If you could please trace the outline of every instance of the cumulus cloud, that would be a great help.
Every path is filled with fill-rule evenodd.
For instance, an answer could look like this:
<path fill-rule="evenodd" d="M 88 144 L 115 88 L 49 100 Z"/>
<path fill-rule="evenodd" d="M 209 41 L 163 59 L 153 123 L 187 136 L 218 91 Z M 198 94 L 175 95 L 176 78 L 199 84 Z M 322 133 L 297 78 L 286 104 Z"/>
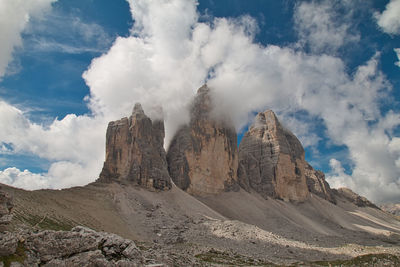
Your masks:
<path fill-rule="evenodd" d="M 294 19 L 300 39 L 300 43 L 304 46 L 308 47 L 312 52 L 320 53 L 324 52 L 329 53 L 335 53 L 339 48 L 343 47 L 343 45 L 358 41 L 360 37 L 358 33 L 354 32 L 351 27 L 351 17 L 352 9 L 347 1 L 332 1 L 320 1 L 302 2 L 295 8 Z M 338 12 L 341 8 L 342 13 Z M 347 13 L 343 14 L 344 9 Z"/>
<path fill-rule="evenodd" d="M 254 113 L 269 108 L 274 110 L 283 118 L 295 118 L 285 123 L 311 146 L 316 145 L 319 138 L 315 132 L 308 132 L 302 123 L 310 126 L 315 119 L 324 124 L 326 137 L 334 144 L 348 147 L 349 159 L 336 159 L 331 161 L 332 173 L 327 177 L 332 184 L 349 186 L 355 191 L 377 201 L 388 199 L 400 200 L 398 196 L 400 174 L 398 166 L 400 161 L 397 137 L 393 135 L 395 129 L 400 123 L 399 114 L 392 112 L 381 113 L 381 103 L 390 93 L 391 87 L 378 69 L 379 53 L 348 75 L 345 63 L 340 58 L 320 52 L 335 51 L 347 42 L 346 36 L 354 37 L 347 26 L 336 28 L 330 24 L 334 17 L 324 1 L 320 6 L 313 2 L 302 4 L 296 8 L 298 22 L 316 26 L 316 30 L 303 35 L 304 40 L 314 47 L 310 53 L 288 47 L 258 44 L 253 41 L 257 29 L 255 21 L 248 16 L 234 19 L 216 18 L 206 22 L 199 22 L 196 10 L 196 1 L 178 0 L 160 1 L 128 0 L 135 23 L 130 36 L 117 38 L 108 52 L 93 60 L 83 77 L 90 88 L 90 94 L 87 98 L 93 117 L 70 115 L 45 127 L 29 122 L 21 111 L 5 103 L 1 104 L 0 121 L 9 123 L 10 127 L 0 130 L 0 141 L 12 144 L 17 151 L 28 151 L 44 158 L 54 161 L 48 172 L 38 177 L 39 181 L 48 180 L 51 186 L 60 187 L 92 181 L 97 177 L 104 159 L 104 138 L 106 122 L 129 114 L 135 102 L 141 102 L 146 112 L 153 118 L 164 117 L 166 124 L 166 144 L 179 125 L 186 122 L 188 118 L 186 110 L 197 88 L 205 82 L 213 89 L 216 114 L 229 116 L 238 130 L 243 129 L 251 120 Z M 316 11 L 321 10 L 321 24 L 335 37 L 329 44 L 318 37 L 320 31 Z M 7 173 L 14 173 L 12 181 L 28 181 L 22 171 L 12 169 Z M 350 160 L 353 167 L 347 174 L 340 163 L 344 160 Z M 292 116 L 300 113 L 304 116 Z"/>
<path fill-rule="evenodd" d="M 0 4 L 0 78 L 5 74 L 8 64 L 12 59 L 12 54 L 15 48 L 22 45 L 21 33 L 26 27 L 31 17 L 38 16 L 50 8 L 52 2 L 57 0 L 14 0 L 12 1 L 2 1 Z"/>
<path fill-rule="evenodd" d="M 3 183 L 15 186 L 15 187 L 31 189 L 32 190 L 44 188 L 51 188 L 46 177 L 40 174 L 31 173 L 31 172 L 27 170 L 21 171 L 13 166 L 12 168 L 8 168 L 3 171 L 0 171 L 0 179 L 1 183 Z"/>
<path fill-rule="evenodd" d="M 386 6 L 385 10 L 381 13 L 375 13 L 375 17 L 380 28 L 385 32 L 389 34 L 400 34 L 400 0 L 390 0 L 390 1 Z"/>
<path fill-rule="evenodd" d="M 78 116 L 71 114 L 60 120 L 56 119 L 48 127 L 30 122 L 22 111 L 0 100 L 0 121 L 2 125 L 6 125 L 0 131 L 0 139 L 2 143 L 12 144 L 12 153 L 24 153 L 28 152 L 53 162 L 49 168 L 48 173 L 42 174 L 36 174 L 32 173 L 27 170 L 21 171 L 15 168 L 9 168 L 3 171 L 0 177 L 0 182 L 6 183 L 28 189 L 47 188 L 59 188 L 68 187 L 74 185 L 84 185 L 94 180 L 98 175 L 99 170 L 104 159 L 104 135 L 106 128 L 106 123 L 102 117 L 95 118 L 87 116 Z"/>

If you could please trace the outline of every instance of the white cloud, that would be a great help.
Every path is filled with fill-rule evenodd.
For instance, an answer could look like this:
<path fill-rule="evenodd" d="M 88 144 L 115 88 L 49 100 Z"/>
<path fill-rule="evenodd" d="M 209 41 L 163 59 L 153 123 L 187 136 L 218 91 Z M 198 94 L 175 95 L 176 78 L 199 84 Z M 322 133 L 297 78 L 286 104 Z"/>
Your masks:
<path fill-rule="evenodd" d="M 58 11 L 53 11 L 44 18 L 37 20 L 27 26 L 25 32 L 24 46 L 26 50 L 37 52 L 54 52 L 52 51 L 74 54 L 89 52 L 106 52 L 114 39 L 98 24 L 90 22 L 85 22 L 74 15 L 70 14 L 65 14 Z M 62 40 L 62 42 L 56 41 L 58 40 Z"/>
<path fill-rule="evenodd" d="M 48 181 L 43 175 L 39 174 L 34 174 L 27 170 L 21 171 L 19 169 L 12 167 L 14 168 L 8 168 L 3 171 L 0 171 L 0 182 L 6 184 L 12 185 L 16 187 L 34 190 L 44 188 L 50 188 Z"/>
<path fill-rule="evenodd" d="M 397 56 L 398 60 L 399 61 L 395 62 L 395 66 L 396 65 L 400 67 L 400 48 L 398 48 L 394 49 L 394 50 Z"/>
<path fill-rule="evenodd" d="M 93 61 L 83 76 L 90 89 L 90 95 L 86 98 L 95 117 L 69 115 L 61 120 L 56 120 L 47 128 L 29 122 L 22 112 L 4 103 L 0 105 L 0 122 L 10 126 L 0 129 L 0 142 L 11 143 L 16 151 L 28 151 L 54 162 L 47 174 L 41 174 L 51 187 L 61 187 L 67 185 L 66 178 L 72 185 L 95 180 L 100 171 L 104 155 L 104 140 L 106 121 L 118 119 L 129 114 L 135 102 L 142 102 L 146 113 L 153 117 L 166 116 L 166 143 L 171 138 L 178 125 L 188 120 L 186 109 L 198 87 L 207 80 L 210 87 L 214 89 L 217 114 L 229 115 L 238 130 L 250 121 L 253 112 L 271 108 L 285 118 L 299 111 L 307 114 L 285 124 L 308 140 L 310 145 L 315 145 L 311 139 L 316 137 L 315 132 L 307 133 L 301 122 L 310 123 L 317 119 L 326 126 L 326 135 L 334 144 L 346 146 L 353 168 L 351 173 L 346 175 L 338 161 L 331 163 L 333 173 L 329 176 L 332 183 L 346 185 L 374 200 L 391 199 L 400 200 L 398 195 L 400 174 L 398 166 L 400 161 L 397 137 L 393 135 L 394 130 L 400 123 L 399 115 L 394 112 L 381 114 L 380 104 L 390 91 L 390 86 L 378 68 L 379 54 L 374 56 L 351 75 L 347 73 L 345 63 L 338 57 L 326 55 L 317 49 L 315 54 L 308 54 L 292 48 L 269 45 L 265 46 L 254 43 L 255 21 L 248 17 L 233 19 L 217 18 L 207 23 L 199 23 L 195 1 L 180 0 L 160 1 L 130 0 L 130 4 L 135 23 L 131 36 L 117 38 L 109 51 Z M 333 18 L 329 17 L 321 22 L 336 36 L 331 49 L 335 50 L 346 41 L 341 39 L 343 34 L 348 34 L 348 28 L 339 28 L 337 32 L 329 24 Z M 313 33 L 302 38 L 320 48 L 327 44 L 315 37 Z M 317 7 L 313 1 L 311 8 Z M 159 106 L 164 110 L 162 115 Z"/>
<path fill-rule="evenodd" d="M 326 178 L 331 187 L 334 188 L 349 187 L 354 188 L 355 186 L 352 178 L 350 175 L 346 174 L 344 169 L 342 166 L 341 162 L 334 158 L 331 158 L 329 162 L 331 169 L 331 174 L 328 176 Z M 351 185 L 349 184 L 352 183 Z"/>
<path fill-rule="evenodd" d="M 15 48 L 22 45 L 21 32 L 24 30 L 32 16 L 40 16 L 45 11 L 49 9 L 52 3 L 57 0 L 14 0 L 12 1 L 1 1 L 0 4 L 0 79 L 6 72 L 7 65 L 12 59 L 12 54 Z"/>
<path fill-rule="evenodd" d="M 352 32 L 350 20 L 351 20 L 351 13 L 352 9 L 346 1 L 322 1 L 302 2 L 296 7 L 294 17 L 297 30 L 302 44 L 308 46 L 312 52 L 323 53 L 321 52 L 334 53 L 345 44 L 347 44 L 358 41 L 360 37 L 357 33 Z M 349 13 L 339 13 L 338 6 L 339 7 Z"/>
<path fill-rule="evenodd" d="M 390 0 L 390 1 L 386 6 L 385 10 L 381 13 L 375 13 L 375 17 L 379 26 L 385 32 L 389 34 L 400 34 L 400 0 Z"/>
<path fill-rule="evenodd" d="M 13 145 L 13 153 L 21 153 L 28 152 L 53 162 L 49 168 L 48 173 L 39 175 L 25 171 L 20 173 L 14 168 L 7 173 L 7 169 L 3 172 L 0 181 L 27 189 L 37 189 L 37 186 L 56 188 L 68 187 L 74 185 L 83 185 L 93 181 L 97 178 L 104 158 L 105 148 L 104 136 L 106 128 L 106 120 L 101 117 L 78 116 L 71 114 L 60 120 L 55 119 L 50 126 L 46 127 L 30 122 L 24 115 L 22 111 L 0 100 L 0 119 L 1 125 L 6 125 L 0 129 L 0 141 Z M 30 182 L 37 178 L 37 183 Z M 11 177 L 7 178 L 8 173 Z"/>

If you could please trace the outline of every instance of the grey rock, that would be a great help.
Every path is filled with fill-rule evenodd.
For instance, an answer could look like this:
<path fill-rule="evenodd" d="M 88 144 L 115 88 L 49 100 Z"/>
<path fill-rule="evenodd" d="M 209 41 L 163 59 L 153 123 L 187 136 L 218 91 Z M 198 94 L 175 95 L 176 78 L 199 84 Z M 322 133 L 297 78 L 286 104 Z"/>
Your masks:
<path fill-rule="evenodd" d="M 0 232 L 6 230 L 6 226 L 10 223 L 12 219 L 12 215 L 11 213 L 13 206 L 13 200 L 11 196 L 7 193 L 1 190 L 1 185 L 0 187 Z"/>
<path fill-rule="evenodd" d="M 69 257 L 76 254 L 87 251 L 92 251 L 97 249 L 99 244 L 98 236 L 84 233 L 75 232 L 73 231 L 69 232 L 57 231 L 59 232 L 51 231 L 42 231 L 38 233 L 33 233 L 26 238 L 25 246 L 29 250 L 34 252 L 41 262 L 47 262 L 55 258 Z"/>
<path fill-rule="evenodd" d="M 0 256 L 4 256 L 14 254 L 16 251 L 18 244 L 18 238 L 13 234 L 9 232 L 5 232 L 7 233 L 0 233 Z"/>
<path fill-rule="evenodd" d="M 334 194 L 338 196 L 338 197 L 342 197 L 359 207 L 371 207 L 376 209 L 380 209 L 376 205 L 371 202 L 366 198 L 362 196 L 359 195 L 351 190 L 351 189 L 343 187 L 344 188 L 334 189 L 333 190 Z"/>
<path fill-rule="evenodd" d="M 254 123 L 242 139 L 239 149 L 239 160 L 238 177 L 239 183 L 247 192 L 251 189 L 256 191 L 265 198 L 271 197 L 300 202 L 305 201 L 309 196 L 305 174 L 305 167 L 304 150 L 300 142 L 293 133 L 283 127 L 278 120 L 275 114 L 270 110 L 257 114 Z"/>
<path fill-rule="evenodd" d="M 316 170 L 310 165 L 307 163 L 305 167 L 305 172 L 307 183 L 308 188 L 310 192 L 324 199 L 329 201 L 334 204 L 336 204 L 336 200 L 333 191 L 328 184 L 325 179 L 325 175 L 322 171 Z"/>
<path fill-rule="evenodd" d="M 158 120 L 153 122 L 150 118 L 146 116 L 140 104 L 136 104 L 130 117 L 115 121 L 109 123 L 106 136 L 106 159 L 98 181 L 103 182 L 117 181 L 137 184 L 151 190 L 167 190 L 171 188 L 171 179 L 168 172 L 168 168 L 166 158 L 166 153 L 163 147 L 165 134 L 164 129 L 164 123 Z"/>
<path fill-rule="evenodd" d="M 106 260 L 104 256 L 99 249 L 95 251 L 91 251 L 80 253 L 69 258 L 63 259 L 54 259 L 44 265 L 44 266 L 49 267 L 85 267 L 97 266 L 100 267 L 108 267 L 115 266 L 115 265 Z"/>
<path fill-rule="evenodd" d="M 381 205 L 380 204 L 380 208 L 386 212 L 390 213 L 396 216 L 400 216 L 400 204 L 398 203 L 386 203 Z"/>
<path fill-rule="evenodd" d="M 233 126 L 228 119 L 217 119 L 213 113 L 212 91 L 205 85 L 199 89 L 191 107 L 190 119 L 190 123 L 181 127 L 172 139 L 167 155 L 169 170 L 172 179 L 177 186 L 191 194 L 197 195 L 206 194 L 216 194 L 224 191 L 239 190 L 237 179 L 237 168 L 238 162 L 237 139 L 236 132 Z"/>
<path fill-rule="evenodd" d="M 25 266 L 21 263 L 17 262 L 11 262 L 10 267 L 23 267 Z"/>
<path fill-rule="evenodd" d="M 125 239 L 117 235 L 103 232 L 97 232 L 88 228 L 79 226 L 74 228 L 70 231 L 40 231 L 36 233 L 28 231 L 16 233 L 7 233 L 1 240 L 1 245 L 5 247 L 1 256 L 8 256 L 16 253 L 18 241 L 23 248 L 26 258 L 24 264 L 27 266 L 36 266 L 40 265 L 47 266 L 125 266 L 143 266 L 144 259 L 141 252 L 132 240 Z"/>
<path fill-rule="evenodd" d="M 140 254 L 140 250 L 137 247 L 134 242 L 132 242 L 122 251 L 122 255 L 127 258 L 130 259 L 135 259 L 140 258 L 141 252 Z"/>

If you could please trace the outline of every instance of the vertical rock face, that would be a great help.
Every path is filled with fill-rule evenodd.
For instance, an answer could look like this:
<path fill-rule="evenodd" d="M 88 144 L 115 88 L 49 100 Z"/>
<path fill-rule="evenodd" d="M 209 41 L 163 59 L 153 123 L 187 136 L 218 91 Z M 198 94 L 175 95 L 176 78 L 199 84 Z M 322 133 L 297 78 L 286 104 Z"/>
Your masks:
<path fill-rule="evenodd" d="M 164 125 L 162 121 L 156 121 L 152 122 L 145 114 L 140 104 L 136 104 L 132 114 L 129 118 L 122 118 L 121 120 L 110 122 L 107 129 L 106 140 L 106 158 L 99 180 L 104 182 L 111 181 L 131 182 L 140 185 L 149 189 L 166 190 L 171 188 L 171 183 L 166 160 L 166 154 L 163 147 L 164 139 Z"/>
<path fill-rule="evenodd" d="M 13 207 L 13 203 L 12 198 L 10 195 L 5 192 L 1 190 L 1 186 L 0 188 L 0 231 L 3 231 L 8 224 L 10 223 L 12 218 L 11 211 Z"/>
<path fill-rule="evenodd" d="M 180 128 L 174 137 L 170 145 L 167 155 L 169 170 L 172 179 L 176 185 L 187 192 L 195 195 L 208 194 L 214 194 L 219 192 L 239 189 L 237 183 L 237 170 L 238 162 L 237 139 L 236 132 L 233 126 L 226 122 L 217 121 L 211 117 L 212 103 L 210 89 L 205 85 L 199 89 L 196 97 L 192 105 L 190 123 Z"/>
<path fill-rule="evenodd" d="M 335 204 L 336 204 L 336 200 L 335 199 L 334 194 L 328 183 L 326 182 L 324 173 L 320 171 L 316 170 L 313 169 L 312 166 L 307 163 L 306 164 L 305 168 L 305 172 L 307 183 L 307 185 L 310 192 Z"/>
<path fill-rule="evenodd" d="M 260 113 L 255 117 L 255 122 L 244 136 L 239 147 L 239 167 L 238 172 L 240 185 L 247 190 L 251 188 L 260 194 L 265 198 L 269 197 L 280 198 L 286 200 L 303 202 L 308 198 L 310 193 L 307 186 L 306 177 L 306 163 L 304 157 L 304 150 L 298 139 L 289 131 L 282 127 L 274 113 L 268 109 L 268 111 Z"/>

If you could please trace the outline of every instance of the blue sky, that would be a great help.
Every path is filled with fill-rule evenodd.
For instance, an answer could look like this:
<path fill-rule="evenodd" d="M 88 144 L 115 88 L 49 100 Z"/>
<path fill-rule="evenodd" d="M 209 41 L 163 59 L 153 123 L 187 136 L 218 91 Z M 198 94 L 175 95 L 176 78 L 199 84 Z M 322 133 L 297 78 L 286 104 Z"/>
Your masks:
<path fill-rule="evenodd" d="M 166 143 L 170 139 L 177 127 L 188 119 L 186 109 L 197 88 L 205 82 L 214 88 L 219 111 L 231 116 L 240 135 L 250 123 L 255 113 L 267 109 L 273 109 L 284 124 L 300 138 L 306 150 L 306 159 L 316 168 L 323 170 L 332 186 L 347 186 L 377 202 L 400 201 L 400 62 L 400 1 L 341 1 L 203 0 L 195 1 L 93 0 L 77 1 L 52 0 L 26 1 L 5 1 L 0 7 L 0 94 L 0 182 L 28 189 L 47 188 L 59 188 L 85 184 L 96 179 L 104 159 L 104 142 L 107 122 L 128 115 L 135 101 L 142 102 L 146 112 L 153 118 L 161 116 L 156 107 L 162 106 L 166 123 Z"/>

